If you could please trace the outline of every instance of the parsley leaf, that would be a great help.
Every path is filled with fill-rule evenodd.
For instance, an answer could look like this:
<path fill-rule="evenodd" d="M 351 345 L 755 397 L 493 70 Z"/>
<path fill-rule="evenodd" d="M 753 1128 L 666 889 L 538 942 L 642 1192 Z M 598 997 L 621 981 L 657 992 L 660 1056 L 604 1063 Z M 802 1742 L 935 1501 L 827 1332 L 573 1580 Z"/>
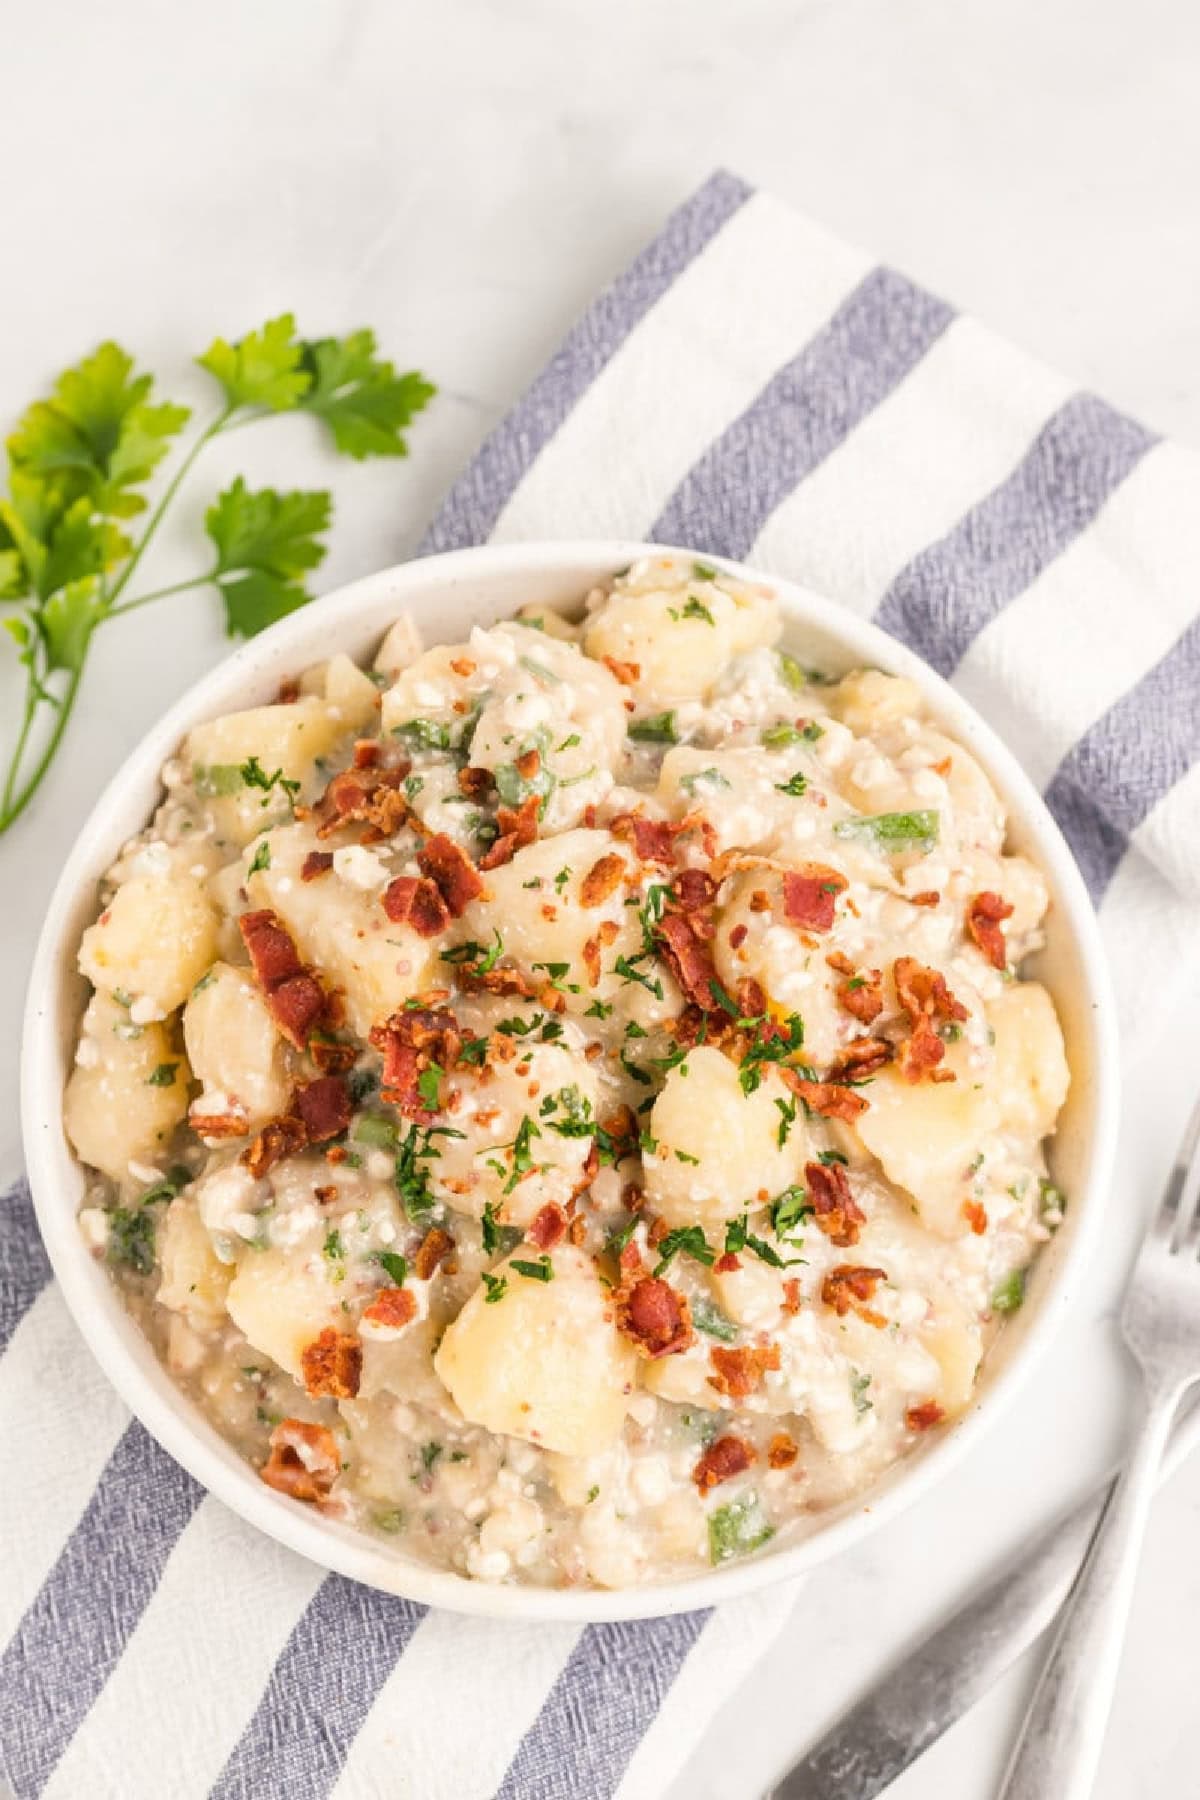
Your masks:
<path fill-rule="evenodd" d="M 311 374 L 311 383 L 300 404 L 328 425 L 338 450 L 359 460 L 372 456 L 405 456 L 408 448 L 402 431 L 433 397 L 436 389 L 415 370 L 398 375 L 392 363 L 377 356 L 374 332 L 363 328 L 341 339 L 323 338 L 304 346 L 304 365 Z"/>
<path fill-rule="evenodd" d="M 253 407 L 278 412 L 296 407 L 311 386 L 312 376 L 303 366 L 305 345 L 295 337 L 295 318 L 289 312 L 267 322 L 260 330 L 250 332 L 232 344 L 218 337 L 196 362 L 221 384 L 230 407 Z"/>
<path fill-rule="evenodd" d="M 392 1280 L 396 1287 L 404 1287 L 408 1271 L 405 1257 L 395 1252 L 384 1250 L 374 1252 L 374 1260 L 380 1264 Z"/>
<path fill-rule="evenodd" d="M 206 515 L 205 525 L 218 553 L 213 576 L 225 603 L 227 635 L 249 637 L 302 606 L 311 598 L 299 577 L 322 562 L 326 547 L 318 538 L 330 523 L 331 499 L 324 491 L 297 491 L 280 494 L 270 488 L 252 492 L 240 476 L 218 498 Z"/>
<path fill-rule="evenodd" d="M 553 1279 L 553 1266 L 549 1254 L 542 1253 L 535 1262 L 516 1259 L 511 1260 L 509 1266 L 517 1273 L 528 1279 L 546 1283 Z"/>

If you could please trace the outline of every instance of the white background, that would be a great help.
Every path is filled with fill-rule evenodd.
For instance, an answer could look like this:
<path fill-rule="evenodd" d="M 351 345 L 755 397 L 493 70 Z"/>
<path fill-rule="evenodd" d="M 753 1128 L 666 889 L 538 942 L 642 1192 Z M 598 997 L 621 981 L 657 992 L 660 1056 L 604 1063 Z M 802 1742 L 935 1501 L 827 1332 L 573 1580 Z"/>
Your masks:
<path fill-rule="evenodd" d="M 716 163 L 769 187 L 1162 430 L 1200 446 L 1200 10 L 1188 0 L 364 0 L 107 0 L 103 6 L 2 0 L 0 418 L 7 424 L 63 364 L 114 334 L 159 372 L 169 393 L 206 403 L 186 359 L 210 340 L 292 307 L 308 334 L 373 323 L 390 353 L 436 378 L 442 396 L 415 434 L 410 465 L 331 465 L 304 424 L 284 421 L 231 441 L 199 476 L 176 533 L 148 574 L 172 580 L 192 567 L 202 506 L 226 475 L 335 486 L 339 514 L 323 587 L 406 556 L 453 474 L 538 368 L 576 313 Z M 1129 1384 L 1110 1321 L 1121 1269 L 1182 1117 L 1192 1073 L 1135 1069 L 1111 1223 L 1090 1312 L 1077 1320 L 1039 1386 L 935 1498 L 805 1586 L 794 1621 L 762 1669 L 714 1720 L 696 1719 L 696 1753 L 670 1800 L 743 1800 L 1003 1549 L 1099 1468 L 1117 1441 Z M 150 721 L 223 651 L 216 599 L 199 592 L 109 628 L 98 642 L 71 742 L 28 819 L 0 843 L 0 1169 L 15 1164 L 18 1013 L 32 943 L 56 868 L 90 802 Z M 1200 1609 L 1200 1467 L 1191 1467 L 1158 1506 L 1098 1795 L 1179 1800 L 1196 1792 L 1195 1620 Z M 1028 1670 L 999 1690 L 894 1789 L 897 1800 L 980 1800 L 994 1792 Z M 0 648 L 0 730 L 10 729 L 17 695 L 15 660 Z"/>

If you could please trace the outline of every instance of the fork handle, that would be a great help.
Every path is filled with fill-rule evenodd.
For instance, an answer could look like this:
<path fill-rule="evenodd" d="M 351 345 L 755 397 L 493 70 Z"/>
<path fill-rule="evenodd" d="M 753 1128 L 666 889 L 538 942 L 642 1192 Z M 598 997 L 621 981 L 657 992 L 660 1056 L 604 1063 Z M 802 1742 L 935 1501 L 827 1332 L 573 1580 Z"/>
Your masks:
<path fill-rule="evenodd" d="M 1116 1486 L 1064 1612 L 1057 1636 L 1039 1679 L 997 1800 L 1086 1800 L 1091 1793 L 1099 1760 L 1135 1582 L 1139 1553 L 1160 1466 L 1181 1389 L 1174 1385 L 1153 1395 L 1138 1439 Z"/>

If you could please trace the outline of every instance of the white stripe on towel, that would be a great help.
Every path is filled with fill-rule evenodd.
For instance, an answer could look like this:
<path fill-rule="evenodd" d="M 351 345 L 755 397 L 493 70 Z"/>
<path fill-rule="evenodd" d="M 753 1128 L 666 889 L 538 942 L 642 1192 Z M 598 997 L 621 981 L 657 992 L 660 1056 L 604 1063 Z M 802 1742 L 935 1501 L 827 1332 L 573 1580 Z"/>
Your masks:
<path fill-rule="evenodd" d="M 208 1791 L 256 1707 L 280 1651 L 324 1573 L 259 1532 L 208 1496 L 178 1539 L 158 1585 L 116 1667 L 43 1792 L 44 1800 L 133 1795 L 197 1796 Z M 176 1704 L 164 1709 L 162 1696 L 176 1696 Z"/>
<path fill-rule="evenodd" d="M 581 1626 L 463 1619 L 456 1614 L 432 1612 L 423 1621 L 359 1731 L 330 1800 L 487 1800 L 497 1789 L 527 1730 L 531 1727 L 581 1634 Z M 447 1726 L 446 1696 L 470 1694 L 470 1705 L 460 1706 L 457 1725 Z"/>
<path fill-rule="evenodd" d="M 1019 752 L 1026 769 L 1041 788 L 1048 783 L 1063 756 L 1097 718 L 1171 647 L 1197 609 L 1196 569 L 1200 569 L 1200 508 L 1195 454 L 1167 442 L 1152 448 L 1111 497 L 1097 519 L 1040 577 L 980 632 L 955 672 L 954 685 Z"/>
<path fill-rule="evenodd" d="M 0 1483 L 0 1542 L 7 1546 L 5 1576 L 0 1585 L 0 1646 L 8 1642 L 86 1508 L 106 1464 L 129 1421 L 129 1413 L 85 1347 L 57 1286 L 44 1289 L 17 1327 L 0 1365 L 0 1428 L 5 1474 Z"/>

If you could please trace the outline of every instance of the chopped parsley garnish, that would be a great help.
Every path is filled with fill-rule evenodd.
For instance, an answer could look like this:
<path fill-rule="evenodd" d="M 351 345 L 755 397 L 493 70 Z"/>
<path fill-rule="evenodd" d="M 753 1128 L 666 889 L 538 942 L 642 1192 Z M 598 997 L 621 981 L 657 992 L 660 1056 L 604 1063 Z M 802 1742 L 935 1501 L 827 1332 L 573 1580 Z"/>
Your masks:
<path fill-rule="evenodd" d="M 356 1121 L 351 1135 L 354 1141 L 364 1143 L 383 1150 L 394 1151 L 397 1146 L 397 1127 L 392 1120 L 380 1114 L 364 1114 Z"/>
<path fill-rule="evenodd" d="M 628 726 L 628 734 L 631 739 L 641 742 L 657 742 L 675 744 L 679 742 L 676 715 L 672 709 L 658 714 L 631 721 Z"/>
<path fill-rule="evenodd" d="M 374 1258 L 383 1268 L 397 1287 L 403 1287 L 406 1281 L 408 1271 L 405 1257 L 395 1252 L 384 1250 L 380 1250 L 373 1253 Z"/>
<path fill-rule="evenodd" d="M 780 1269 L 806 1262 L 804 1258 L 782 1258 L 774 1248 L 763 1239 L 750 1232 L 748 1228 L 748 1215 L 743 1215 L 727 1224 L 724 1249 L 726 1254 L 738 1254 L 746 1249 L 769 1266 Z"/>
<path fill-rule="evenodd" d="M 570 867 L 568 866 L 559 870 L 555 875 L 553 884 L 557 892 L 561 894 L 572 872 Z"/>
<path fill-rule="evenodd" d="M 784 1190 L 772 1203 L 770 1211 L 772 1228 L 778 1238 L 783 1239 L 813 1213 L 814 1209 L 808 1201 L 807 1192 L 803 1187 L 793 1185 Z"/>
<path fill-rule="evenodd" d="M 504 951 L 503 943 L 499 930 L 493 930 L 494 943 L 490 948 L 473 941 L 469 941 L 441 952 L 441 960 L 450 964 L 463 967 L 470 975 L 481 977 L 489 973 L 497 964 Z"/>
<path fill-rule="evenodd" d="M 575 732 L 567 736 L 560 744 L 556 746 L 556 753 L 560 753 L 569 749 L 579 746 L 582 740 L 579 733 Z"/>
<path fill-rule="evenodd" d="M 379 1085 L 379 1076 L 377 1070 L 366 1068 L 355 1068 L 347 1075 L 346 1082 L 352 1105 L 359 1106 L 376 1091 Z"/>
<path fill-rule="evenodd" d="M 736 1325 L 707 1300 L 700 1298 L 691 1303 L 691 1320 L 696 1329 L 720 1341 L 728 1343 L 736 1341 L 738 1334 Z"/>
<path fill-rule="evenodd" d="M 683 609 L 668 608 L 670 616 L 677 621 L 681 619 L 699 619 L 711 626 L 715 626 L 715 621 L 711 612 L 699 599 L 690 595 Z"/>
<path fill-rule="evenodd" d="M 824 736 L 824 728 L 815 721 L 808 721 L 802 729 L 801 735 L 805 742 L 815 743 Z"/>
<path fill-rule="evenodd" d="M 377 1529 L 390 1535 L 394 1535 L 402 1531 L 405 1525 L 405 1515 L 402 1509 L 396 1508 L 377 1510 L 371 1514 L 371 1521 Z"/>
<path fill-rule="evenodd" d="M 467 1066 L 480 1067 L 486 1062 L 489 1040 L 487 1036 L 469 1036 L 464 1037 L 460 1045 L 458 1056 L 459 1062 Z"/>
<path fill-rule="evenodd" d="M 614 966 L 615 972 L 621 976 L 626 983 L 632 982 L 642 986 L 656 998 L 662 1001 L 664 992 L 661 981 L 648 975 L 635 965 L 645 959 L 643 953 L 632 959 L 621 956 L 617 958 Z"/>
<path fill-rule="evenodd" d="M 553 1279 L 553 1266 L 549 1255 L 544 1253 L 535 1261 L 512 1259 L 509 1265 L 512 1270 L 528 1279 L 546 1283 Z"/>
<path fill-rule="evenodd" d="M 708 1243 L 702 1228 L 698 1226 L 688 1226 L 668 1232 L 656 1246 L 658 1261 L 652 1273 L 656 1278 L 667 1268 L 676 1255 L 685 1253 L 705 1266 L 712 1266 L 716 1259 L 716 1253 Z"/>
<path fill-rule="evenodd" d="M 395 1184 L 407 1216 L 413 1224 L 423 1223 L 434 1209 L 436 1202 L 430 1186 L 430 1173 L 428 1164 L 439 1156 L 432 1140 L 438 1137 L 462 1139 L 465 1133 L 446 1127 L 423 1128 L 413 1124 L 400 1141 L 395 1164 Z"/>
<path fill-rule="evenodd" d="M 803 733 L 796 725 L 785 722 L 781 722 L 762 730 L 761 739 L 764 746 L 771 748 L 781 748 L 803 741 Z"/>
<path fill-rule="evenodd" d="M 491 1255 L 496 1253 L 501 1243 L 500 1228 L 497 1218 L 498 1208 L 494 1202 L 485 1202 L 481 1221 L 482 1245 L 485 1254 Z"/>
<path fill-rule="evenodd" d="M 585 1013 L 584 1017 L 594 1017 L 602 1020 L 608 1018 L 613 1010 L 613 1005 L 597 999 L 590 1004 Z"/>
<path fill-rule="evenodd" d="M 807 778 L 802 772 L 798 771 L 791 776 L 787 782 L 774 784 L 777 791 L 793 797 L 801 797 L 805 794 L 808 784 Z"/>
<path fill-rule="evenodd" d="M 1038 1183 L 1039 1193 L 1039 1202 L 1038 1211 L 1039 1221 L 1049 1229 L 1054 1230 L 1061 1224 L 1067 1208 L 1067 1197 L 1059 1187 L 1047 1178 L 1040 1178 Z"/>
<path fill-rule="evenodd" d="M 786 652 L 780 651 L 777 654 L 781 678 L 787 687 L 794 691 L 801 691 L 806 686 L 806 675 L 804 669 L 795 658 Z"/>
<path fill-rule="evenodd" d="M 612 1232 L 607 1240 L 607 1247 L 611 1253 L 619 1257 L 620 1253 L 627 1247 L 637 1226 L 638 1218 L 636 1214 L 630 1217 L 623 1225 Z"/>
<path fill-rule="evenodd" d="M 451 747 L 451 730 L 448 724 L 419 717 L 393 728 L 393 735 L 402 738 L 414 748 L 432 751 L 449 751 Z"/>
<path fill-rule="evenodd" d="M 513 1191 L 521 1179 L 532 1171 L 534 1166 L 530 1145 L 533 1138 L 542 1136 L 540 1129 L 532 1118 L 526 1115 L 518 1128 L 516 1136 L 511 1145 L 500 1147 L 511 1149 L 512 1154 L 510 1170 L 503 1191 L 507 1195 Z"/>
<path fill-rule="evenodd" d="M 553 685 L 562 685 L 562 679 L 559 675 L 542 662 L 528 655 L 522 655 L 519 659 L 520 665 L 541 680 Z"/>
<path fill-rule="evenodd" d="M 715 1566 L 758 1549 L 774 1535 L 774 1528 L 767 1522 L 755 1493 L 748 1492 L 714 1511 L 709 1517 L 708 1528 L 710 1562 Z"/>
<path fill-rule="evenodd" d="M 548 977 L 550 985 L 558 991 L 578 994 L 582 991 L 579 984 L 569 983 L 565 979 L 570 969 L 570 963 L 564 962 L 535 962 L 530 965 L 533 971 L 544 971 Z"/>
<path fill-rule="evenodd" d="M 1026 1280 L 1026 1269 L 1015 1269 L 998 1284 L 991 1295 L 991 1307 L 993 1311 L 1004 1314 L 1015 1312 L 1022 1304 L 1025 1296 Z"/>
<path fill-rule="evenodd" d="M 425 786 L 425 777 L 415 774 L 410 774 L 404 781 L 404 794 L 411 806 Z"/>
<path fill-rule="evenodd" d="M 774 1103 L 781 1116 L 781 1121 L 777 1131 L 777 1141 L 780 1149 L 786 1145 L 791 1129 L 795 1122 L 798 1110 L 798 1101 L 796 1096 L 789 1096 L 785 1099 L 776 1097 Z"/>
<path fill-rule="evenodd" d="M 591 1103 L 575 1084 L 545 1096 L 539 1109 L 539 1116 L 546 1120 L 548 1129 L 565 1138 L 587 1138 L 597 1134 L 597 1126 L 593 1116 Z M 563 1114 L 559 1120 L 551 1116 L 557 1112 Z"/>
<path fill-rule="evenodd" d="M 507 1291 L 507 1278 L 484 1271 L 481 1275 L 481 1280 L 485 1290 L 484 1304 L 495 1304 L 503 1299 Z"/>
<path fill-rule="evenodd" d="M 714 567 L 702 562 L 694 561 L 692 565 L 692 577 L 699 581 L 715 581 L 718 577 L 718 570 Z"/>
<path fill-rule="evenodd" d="M 679 783 L 681 789 L 695 798 L 696 786 L 702 783 L 714 789 L 730 789 L 731 782 L 715 767 L 709 767 L 681 777 Z"/>
<path fill-rule="evenodd" d="M 344 1247 L 339 1230 L 335 1227 L 330 1227 L 326 1235 L 322 1248 L 323 1255 L 331 1261 L 344 1259 L 345 1254 Z"/>
<path fill-rule="evenodd" d="M 263 769 L 257 757 L 253 756 L 238 767 L 243 786 L 248 788 L 259 789 L 269 796 L 277 786 L 292 804 L 300 790 L 300 781 L 286 778 L 280 767 L 268 775 Z"/>
<path fill-rule="evenodd" d="M 439 1443 L 431 1441 L 422 1447 L 420 1454 L 423 1469 L 426 1473 L 430 1473 L 437 1461 L 443 1453 L 443 1446 Z"/>
<path fill-rule="evenodd" d="M 146 1084 L 156 1088 L 173 1086 L 179 1065 L 178 1062 L 164 1062 L 157 1065 L 150 1075 L 146 1079 Z"/>
<path fill-rule="evenodd" d="M 108 1224 L 107 1255 L 109 1261 L 129 1267 L 140 1275 L 147 1275 L 153 1270 L 156 1229 L 155 1215 L 142 1205 L 136 1209 L 114 1208 L 107 1216 Z"/>
<path fill-rule="evenodd" d="M 430 1063 L 427 1067 L 420 1071 L 417 1080 L 417 1092 L 422 1108 L 429 1112 L 439 1111 L 441 1102 L 440 1084 L 444 1071 L 437 1063 Z"/>
<path fill-rule="evenodd" d="M 258 846 L 248 870 L 248 876 L 269 869 L 271 865 L 271 845 L 265 838 Z"/>
<path fill-rule="evenodd" d="M 834 835 L 844 840 L 856 840 L 869 843 L 885 853 L 915 848 L 927 853 L 935 847 L 939 839 L 940 815 L 936 810 L 916 810 L 911 812 L 891 813 L 839 820 L 834 827 Z"/>
<path fill-rule="evenodd" d="M 873 1408 L 873 1402 L 865 1396 L 872 1381 L 872 1375 L 852 1370 L 850 1377 L 851 1395 L 856 1414 L 861 1417 Z"/>

